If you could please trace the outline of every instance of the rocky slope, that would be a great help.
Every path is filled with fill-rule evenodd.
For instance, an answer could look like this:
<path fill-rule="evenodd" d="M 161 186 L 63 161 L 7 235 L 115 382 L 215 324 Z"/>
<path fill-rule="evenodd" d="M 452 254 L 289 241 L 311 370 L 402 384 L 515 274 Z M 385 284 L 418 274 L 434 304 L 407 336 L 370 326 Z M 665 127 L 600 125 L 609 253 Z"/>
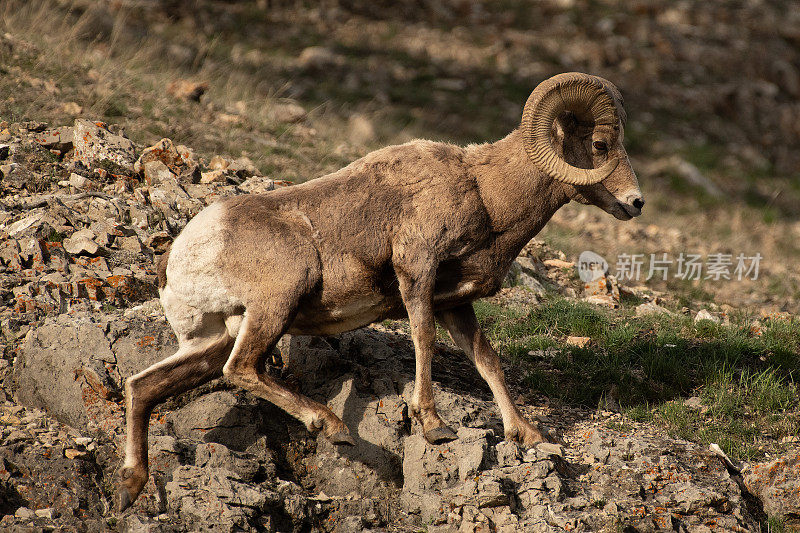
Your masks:
<path fill-rule="evenodd" d="M 538 531 L 582 530 L 603 531 L 756 531 L 767 515 L 800 516 L 797 453 L 743 470 L 695 444 L 667 437 L 656 428 L 638 424 L 617 424 L 619 413 L 556 406 L 522 393 L 517 399 L 525 413 L 559 434 L 563 444 L 544 444 L 528 451 L 502 440 L 502 425 L 488 389 L 466 359 L 447 345 L 438 344 L 434 378 L 442 418 L 458 430 L 459 440 L 438 447 L 426 443 L 408 414 L 406 401 L 413 387 L 413 347 L 402 327 L 387 323 L 328 338 L 285 337 L 268 370 L 336 411 L 358 439 L 353 449 L 337 450 L 271 405 L 219 380 L 166 403 L 151 418 L 150 451 L 153 478 L 133 508 L 120 516 L 113 511 L 114 478 L 124 443 L 122 388 L 124 378 L 175 352 L 176 343 L 156 299 L 154 262 L 174 235 L 205 205 L 226 195 L 263 192 L 288 184 L 262 177 L 247 159 L 203 158 L 166 138 L 150 148 L 137 147 L 113 126 L 78 118 L 74 125 L 55 128 L 42 123 L 0 124 L 0 272 L 2 276 L 0 322 L 5 343 L 0 364 L 0 528 L 7 530 L 236 531 Z M 533 246 L 514 268 L 515 280 L 540 292 L 547 287 L 575 296 L 558 259 L 543 263 Z M 504 297 L 521 301 L 536 300 L 529 289 L 511 288 Z M 620 297 L 611 279 L 598 296 L 600 303 Z"/>

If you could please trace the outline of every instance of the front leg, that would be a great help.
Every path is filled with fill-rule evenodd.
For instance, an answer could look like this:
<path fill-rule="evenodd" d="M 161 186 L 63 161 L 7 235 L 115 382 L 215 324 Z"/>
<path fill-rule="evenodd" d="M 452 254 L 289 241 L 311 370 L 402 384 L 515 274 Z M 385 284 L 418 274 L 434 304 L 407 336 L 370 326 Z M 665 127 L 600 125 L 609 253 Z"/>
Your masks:
<path fill-rule="evenodd" d="M 446 426 L 439 416 L 436 410 L 431 381 L 431 366 L 436 332 L 433 308 L 433 284 L 436 272 L 422 273 L 417 276 L 411 275 L 407 270 L 396 268 L 401 295 L 408 314 L 416 358 L 416 374 L 413 395 L 410 405 L 410 410 L 422 426 L 425 439 L 434 445 L 454 440 L 458 437 L 453 430 Z"/>
<path fill-rule="evenodd" d="M 476 366 L 479 372 L 489 385 L 500 409 L 503 421 L 506 440 L 515 440 L 529 446 L 545 440 L 539 429 L 524 418 L 511 400 L 505 381 L 499 358 L 485 337 L 477 321 L 472 304 L 467 304 L 454 308 L 438 312 L 436 317 L 447 330 L 455 344 L 466 353 Z"/>

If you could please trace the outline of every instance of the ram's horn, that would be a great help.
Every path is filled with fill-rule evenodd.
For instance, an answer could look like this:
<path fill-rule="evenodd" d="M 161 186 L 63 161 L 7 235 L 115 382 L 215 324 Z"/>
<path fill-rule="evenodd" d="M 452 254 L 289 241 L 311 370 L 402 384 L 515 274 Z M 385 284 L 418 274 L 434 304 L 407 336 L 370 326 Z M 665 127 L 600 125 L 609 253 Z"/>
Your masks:
<path fill-rule="evenodd" d="M 557 154 L 551 145 L 551 129 L 556 118 L 565 111 L 573 112 L 579 119 L 593 122 L 597 125 L 617 125 L 619 121 L 619 113 L 609 87 L 598 77 L 580 73 L 563 73 L 555 76 L 539 84 L 529 97 L 524 107 L 522 120 L 523 143 L 527 153 L 539 169 L 561 182 L 574 185 L 590 185 L 601 181 L 613 172 L 620 160 L 612 157 L 598 169 L 583 169 L 570 165 Z"/>

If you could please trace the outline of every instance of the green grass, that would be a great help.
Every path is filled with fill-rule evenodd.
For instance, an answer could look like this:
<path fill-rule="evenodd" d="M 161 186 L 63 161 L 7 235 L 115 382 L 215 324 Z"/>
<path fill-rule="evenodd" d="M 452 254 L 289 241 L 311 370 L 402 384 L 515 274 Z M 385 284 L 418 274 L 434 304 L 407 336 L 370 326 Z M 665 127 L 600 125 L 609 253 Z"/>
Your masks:
<path fill-rule="evenodd" d="M 766 533 L 787 533 L 791 531 L 797 531 L 797 529 L 787 527 L 785 518 L 778 516 L 771 516 L 767 518 L 766 529 Z"/>
<path fill-rule="evenodd" d="M 800 431 L 800 397 L 795 379 L 796 368 L 800 368 L 800 325 L 797 321 L 771 320 L 762 325 L 761 336 L 753 333 L 751 319 L 742 313 L 735 314 L 727 326 L 704 320 L 695 324 L 689 316 L 677 315 L 635 317 L 629 308 L 616 313 L 584 303 L 553 297 L 527 312 L 505 308 L 488 302 L 476 302 L 476 313 L 494 346 L 522 369 L 525 385 L 537 392 L 566 403 L 595 407 L 614 385 L 629 419 L 639 422 L 658 421 L 677 437 L 704 443 L 715 442 L 734 457 L 749 458 L 761 454 L 763 445 L 775 445 L 780 438 Z M 705 407 L 700 411 L 683 406 L 682 398 L 699 394 Z M 566 344 L 567 336 L 587 336 L 591 338 L 589 346 L 580 348 Z"/>
<path fill-rule="evenodd" d="M 57 231 L 58 230 L 53 230 L 47 238 L 46 240 L 49 242 L 63 242 L 65 235 Z"/>

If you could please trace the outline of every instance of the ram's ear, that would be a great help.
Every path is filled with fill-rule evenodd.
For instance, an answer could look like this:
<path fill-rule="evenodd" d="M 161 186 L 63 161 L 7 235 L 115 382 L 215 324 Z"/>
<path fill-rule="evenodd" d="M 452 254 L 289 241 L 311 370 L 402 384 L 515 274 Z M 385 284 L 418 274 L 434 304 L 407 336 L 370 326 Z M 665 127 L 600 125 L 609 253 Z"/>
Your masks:
<path fill-rule="evenodd" d="M 574 134 L 578 127 L 578 122 L 576 116 L 571 112 L 568 111 L 563 113 L 557 118 L 555 122 L 561 130 L 563 135 L 569 135 Z"/>
<path fill-rule="evenodd" d="M 572 135 L 577 131 L 578 123 L 575 115 L 570 112 L 564 113 L 555 120 L 552 131 L 552 141 L 555 147 L 559 147 L 563 146 L 565 138 Z"/>

